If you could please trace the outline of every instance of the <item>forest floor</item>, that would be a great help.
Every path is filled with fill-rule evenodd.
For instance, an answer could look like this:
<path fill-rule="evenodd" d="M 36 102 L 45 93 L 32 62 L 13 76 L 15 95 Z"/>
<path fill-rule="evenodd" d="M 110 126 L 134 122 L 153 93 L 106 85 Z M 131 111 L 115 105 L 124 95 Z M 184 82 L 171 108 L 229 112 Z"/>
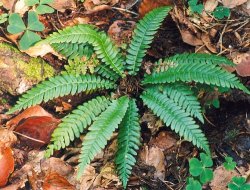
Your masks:
<path fill-rule="evenodd" d="M 48 47 L 39 47 L 33 46 L 25 50 L 20 50 L 20 34 L 11 34 L 7 32 L 8 20 L 2 22 L 0 33 L 0 70 L 0 131 L 0 189 L 6 190 L 25 189 L 43 189 L 47 190 L 58 189 L 76 189 L 87 190 L 122 189 L 122 185 L 115 171 L 115 166 L 113 162 L 116 146 L 115 133 L 104 150 L 98 154 L 85 171 L 80 181 L 76 179 L 78 157 L 80 152 L 82 136 L 68 147 L 56 152 L 53 157 L 45 159 L 44 153 L 52 132 L 57 126 L 61 119 L 90 97 L 84 93 L 57 98 L 46 103 L 9 115 L 5 113 L 14 105 L 21 93 L 45 78 L 60 73 L 67 63 L 66 59 Z M 250 87 L 250 0 L 233 1 L 227 0 L 204 0 L 198 2 L 205 7 L 201 14 L 191 12 L 189 2 L 160 0 L 155 1 L 145 0 L 85 0 L 84 2 L 72 0 L 56 0 L 50 5 L 55 11 L 51 13 L 39 15 L 39 19 L 46 29 L 38 33 L 43 39 L 54 31 L 79 24 L 92 24 L 108 34 L 117 46 L 125 49 L 130 41 L 136 22 L 155 7 L 166 5 L 172 5 L 173 9 L 158 31 L 143 63 L 142 75 L 157 60 L 180 53 L 191 52 L 215 54 L 225 56 L 236 64 L 235 68 L 224 68 L 231 72 L 234 72 L 245 86 Z M 244 176 L 250 183 L 250 96 L 236 90 L 224 93 L 214 90 L 212 91 L 201 90 L 198 97 L 204 109 L 205 124 L 200 124 L 210 144 L 214 166 L 213 164 L 214 177 L 211 182 L 203 185 L 203 189 L 222 190 L 227 189 L 227 185 L 234 176 Z M 142 143 L 138 155 L 137 162 L 132 172 L 127 189 L 136 190 L 176 190 L 185 189 L 189 175 L 189 160 L 194 157 L 199 156 L 199 150 L 190 143 L 182 139 L 167 127 L 147 109 L 143 108 L 140 117 Z M 21 59 L 25 62 L 31 62 L 32 57 L 40 57 L 38 61 L 42 66 L 34 80 L 24 79 L 23 68 L 15 68 L 13 58 Z M 23 0 L 2 0 L 0 14 L 20 13 L 25 19 L 30 8 L 25 5 Z M 214 17 L 214 10 L 219 6 L 228 7 L 230 14 L 220 19 Z M 232 157 L 237 165 L 235 169 L 228 172 L 223 166 L 225 156 Z M 1 162 L 2 156 L 8 156 L 7 161 Z M 91 64 L 86 69 L 91 70 Z M 45 73 L 46 77 L 39 77 Z M 7 152 L 6 146 L 11 152 Z M 50 69 L 54 70 L 51 75 Z M 17 74 L 13 74 L 15 69 Z M 14 50 L 10 49 L 9 44 Z"/>

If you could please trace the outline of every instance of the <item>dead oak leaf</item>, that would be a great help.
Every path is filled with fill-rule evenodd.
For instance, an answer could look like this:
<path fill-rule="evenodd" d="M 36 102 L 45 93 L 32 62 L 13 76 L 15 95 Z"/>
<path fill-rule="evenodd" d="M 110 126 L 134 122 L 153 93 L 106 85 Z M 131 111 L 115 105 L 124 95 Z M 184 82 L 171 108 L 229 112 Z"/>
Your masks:
<path fill-rule="evenodd" d="M 224 6 L 229 8 L 233 8 L 242 4 L 248 1 L 246 0 L 222 0 L 223 7 Z"/>

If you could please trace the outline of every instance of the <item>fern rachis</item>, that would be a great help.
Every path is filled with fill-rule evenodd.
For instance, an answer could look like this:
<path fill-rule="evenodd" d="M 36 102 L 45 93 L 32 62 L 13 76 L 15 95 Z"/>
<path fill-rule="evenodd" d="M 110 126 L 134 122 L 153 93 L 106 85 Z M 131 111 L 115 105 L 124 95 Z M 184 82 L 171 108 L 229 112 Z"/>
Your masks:
<path fill-rule="evenodd" d="M 154 35 L 167 14 L 171 8 L 167 6 L 155 9 L 143 18 L 137 26 L 131 43 L 127 51 L 126 59 L 123 58 L 118 48 L 113 45 L 111 40 L 104 32 L 100 32 L 92 26 L 88 25 L 80 25 L 67 28 L 54 33 L 41 43 L 48 43 L 65 56 L 71 58 L 81 58 L 81 56 L 87 54 L 92 50 L 96 53 L 97 58 L 104 63 L 96 67 L 95 73 L 91 75 L 84 75 L 74 76 L 66 74 L 54 77 L 37 85 L 21 97 L 17 103 L 9 112 L 10 113 L 50 100 L 57 97 L 69 94 L 73 95 L 80 92 L 90 92 L 101 90 L 110 90 L 115 89 L 120 80 L 127 75 L 137 75 L 146 52 L 153 40 Z M 143 91 L 140 97 L 145 105 L 150 109 L 168 126 L 182 137 L 208 153 L 210 152 L 208 142 L 202 131 L 196 123 L 193 117 L 203 122 L 201 107 L 189 86 L 188 83 L 194 81 L 198 83 L 202 83 L 239 89 L 249 93 L 249 91 L 234 75 L 223 70 L 220 66 L 224 64 L 233 65 L 232 62 L 220 56 L 199 54 L 182 54 L 165 59 L 161 65 L 155 64 L 155 71 L 151 74 L 146 76 L 140 81 Z M 59 126 L 54 132 L 51 139 L 51 144 L 47 147 L 46 155 L 51 156 L 54 151 L 68 146 L 74 139 L 79 137 L 82 133 L 87 131 L 82 144 L 82 150 L 80 155 L 79 176 L 84 169 L 91 161 L 98 152 L 105 147 L 113 132 L 118 128 L 118 149 L 115 157 L 115 161 L 118 175 L 124 186 L 126 188 L 132 168 L 136 161 L 137 150 L 139 149 L 140 139 L 139 111 L 136 105 L 136 99 L 132 97 L 139 92 L 128 93 L 127 91 L 119 92 L 119 86 L 117 92 L 114 96 L 95 96 L 90 100 L 79 107 L 69 115 L 64 118 Z M 129 80 L 129 77 L 122 80 Z"/>

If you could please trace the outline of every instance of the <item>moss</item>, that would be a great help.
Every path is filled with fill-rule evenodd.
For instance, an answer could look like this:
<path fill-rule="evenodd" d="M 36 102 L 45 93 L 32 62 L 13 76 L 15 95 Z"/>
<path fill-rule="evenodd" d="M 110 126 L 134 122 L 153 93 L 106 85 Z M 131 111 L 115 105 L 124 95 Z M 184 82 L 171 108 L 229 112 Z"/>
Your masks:
<path fill-rule="evenodd" d="M 42 60 L 40 59 L 35 58 L 31 58 L 29 61 L 29 62 L 20 61 L 20 59 L 17 63 L 17 66 L 23 71 L 27 80 L 38 81 L 44 80 L 46 78 L 51 77 L 54 75 L 54 71 L 53 67 L 52 67 Z"/>

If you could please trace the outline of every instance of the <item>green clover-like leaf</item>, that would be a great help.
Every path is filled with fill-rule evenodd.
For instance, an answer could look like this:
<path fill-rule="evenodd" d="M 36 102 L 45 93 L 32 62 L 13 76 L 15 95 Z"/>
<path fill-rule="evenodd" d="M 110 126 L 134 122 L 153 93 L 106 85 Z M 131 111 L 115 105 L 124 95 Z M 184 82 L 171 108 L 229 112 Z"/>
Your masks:
<path fill-rule="evenodd" d="M 232 157 L 225 157 L 225 161 L 227 162 L 223 163 L 223 167 L 224 166 L 226 170 L 231 171 L 229 170 L 234 170 L 234 169 L 236 166 L 236 162 L 234 162 Z"/>
<path fill-rule="evenodd" d="M 213 13 L 214 17 L 218 19 L 223 19 L 224 17 L 228 17 L 230 14 L 230 9 L 226 7 L 220 6 L 216 7 L 216 8 Z"/>
<path fill-rule="evenodd" d="M 39 21 L 37 13 L 33 11 L 29 11 L 28 16 L 28 25 L 27 29 L 29 30 L 38 31 L 43 31 L 45 28 L 43 24 Z"/>
<path fill-rule="evenodd" d="M 25 0 L 25 5 L 29 6 L 33 6 L 37 4 L 39 4 L 39 0 Z"/>
<path fill-rule="evenodd" d="M 196 177 L 197 176 L 201 175 L 202 171 L 202 163 L 196 158 L 192 158 L 191 160 L 190 158 L 189 165 L 189 171 L 191 175 Z"/>
<path fill-rule="evenodd" d="M 233 177 L 232 180 L 232 182 L 228 184 L 228 186 L 229 190 L 249 190 L 250 188 L 250 184 L 246 184 L 246 178 L 242 177 Z"/>
<path fill-rule="evenodd" d="M 26 28 L 26 27 L 20 15 L 16 13 L 14 13 L 10 15 L 9 18 L 9 25 L 7 27 L 7 31 L 12 34 L 17 34 L 24 31 Z"/>
<path fill-rule="evenodd" d="M 24 34 L 19 42 L 20 46 L 20 49 L 25 50 L 32 46 L 33 45 L 37 42 L 41 40 L 41 37 L 37 34 L 31 31 L 27 30 Z"/>
<path fill-rule="evenodd" d="M 44 14 L 53 13 L 54 11 L 55 10 L 51 7 L 47 5 L 41 4 L 37 6 L 36 9 L 37 14 Z"/>
<path fill-rule="evenodd" d="M 198 4 L 198 0 L 189 0 L 188 3 L 189 6 L 191 11 L 194 13 L 198 13 L 201 14 L 204 9 L 204 5 L 202 4 Z"/>
<path fill-rule="evenodd" d="M 189 164 L 189 171 L 192 176 L 196 177 L 200 176 L 200 181 L 203 185 L 204 184 L 212 180 L 213 178 L 213 173 L 212 169 L 208 168 L 213 166 L 213 162 L 210 156 L 207 155 L 203 153 L 201 153 L 200 156 L 201 161 L 200 161 L 196 158 L 194 158 L 190 159 Z"/>
<path fill-rule="evenodd" d="M 202 190 L 202 187 L 199 181 L 194 179 L 195 178 L 188 178 L 186 189 L 187 190 Z"/>
<path fill-rule="evenodd" d="M 48 4 L 53 3 L 54 0 L 40 0 L 40 4 Z"/>

